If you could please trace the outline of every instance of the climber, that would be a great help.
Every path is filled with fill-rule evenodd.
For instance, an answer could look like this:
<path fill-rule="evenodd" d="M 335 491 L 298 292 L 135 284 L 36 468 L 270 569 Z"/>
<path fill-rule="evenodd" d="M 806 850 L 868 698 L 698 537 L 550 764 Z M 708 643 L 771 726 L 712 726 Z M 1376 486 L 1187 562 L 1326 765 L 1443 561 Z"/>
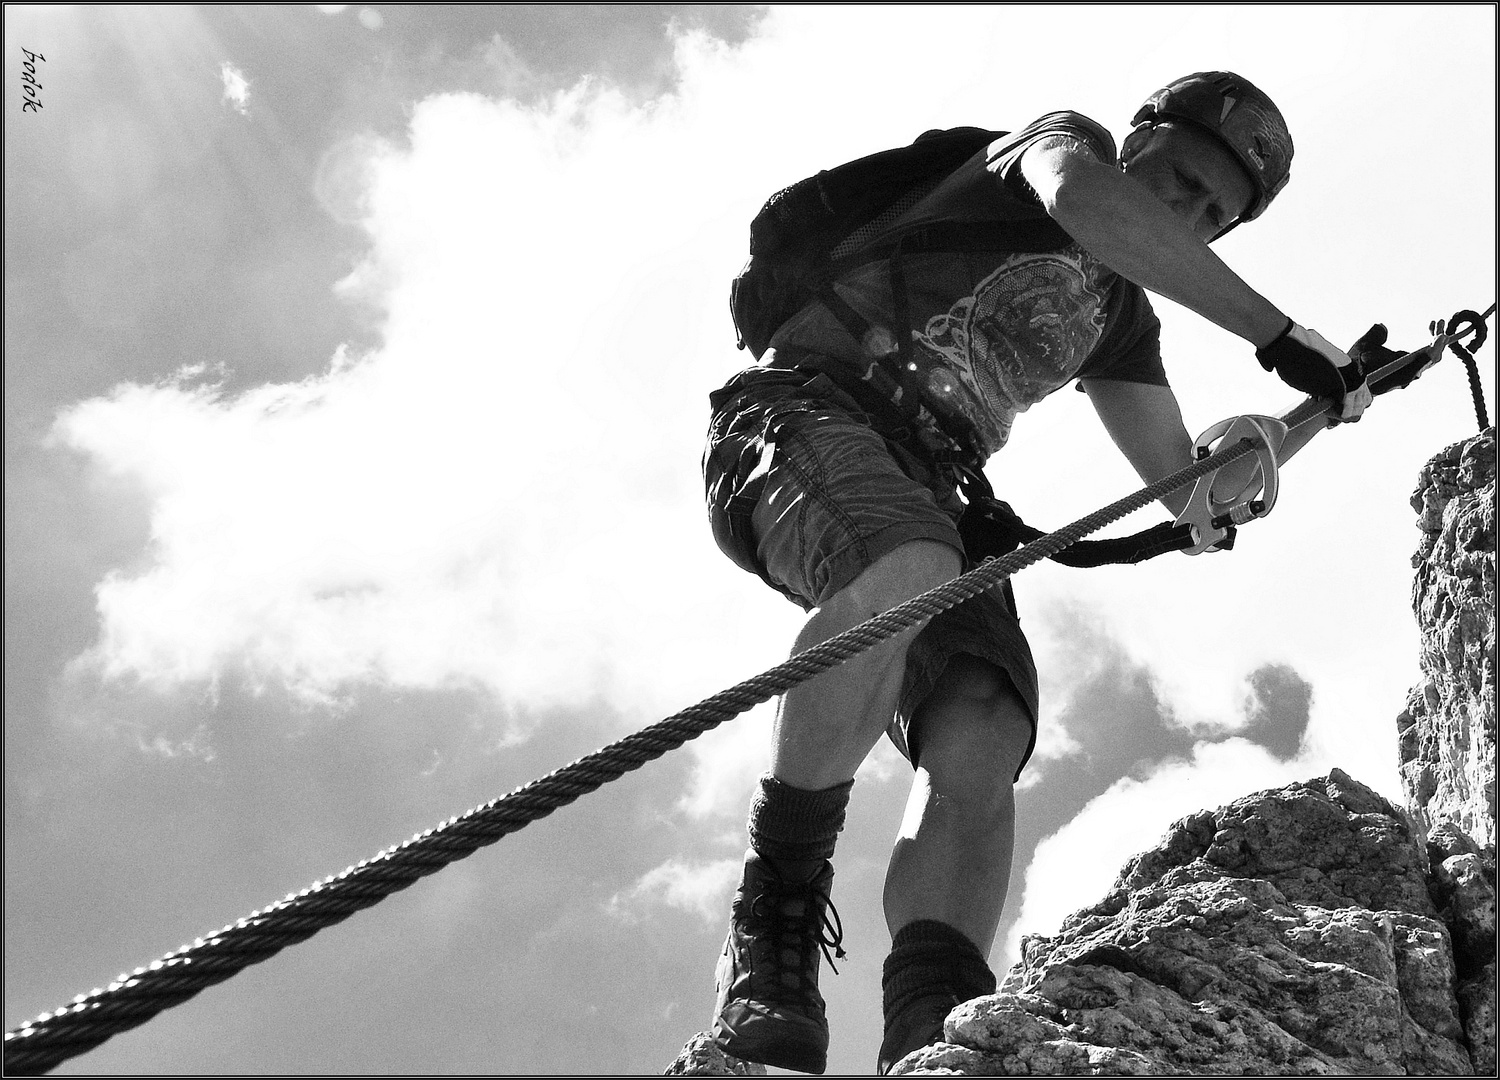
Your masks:
<path fill-rule="evenodd" d="M 955 252 L 923 248 L 873 259 L 838 276 L 830 302 L 810 302 L 779 327 L 759 362 L 715 392 L 704 470 L 716 538 L 729 556 L 812 613 L 794 646 L 799 652 L 966 570 L 958 484 L 1006 444 L 1016 415 L 1076 378 L 1121 452 L 1146 481 L 1155 480 L 1189 463 L 1191 443 L 1161 363 L 1159 329 L 1145 290 L 1168 297 L 1251 343 L 1261 364 L 1294 388 L 1335 401 L 1328 414 L 1288 434 L 1283 459 L 1328 423 L 1358 420 L 1372 397 L 1359 362 L 1286 315 L 1229 269 L 1207 245 L 1265 210 L 1287 181 L 1293 142 L 1271 99 L 1236 74 L 1211 71 L 1181 78 L 1146 99 L 1118 156 L 1108 131 L 1077 112 L 1054 112 L 987 145 L 910 206 L 893 208 L 869 244 L 936 222 L 1002 222 L 1015 236 Z M 883 972 L 885 1031 L 878 1069 L 941 1037 L 942 1020 L 953 1005 L 995 989 L 988 963 L 1012 868 L 1013 785 L 1036 743 L 1037 675 L 1008 587 L 981 595 L 786 693 L 775 720 L 770 768 L 750 803 L 748 853 L 719 967 L 714 1040 L 730 1056 L 804 1072 L 824 1071 L 829 1033 L 818 985 L 819 951 L 838 953 L 842 933 L 830 901 L 833 853 L 857 768 L 884 732 L 910 760 L 916 773 L 885 881 L 884 910 L 893 941 Z M 1181 492 L 1162 500 L 1175 514 L 1187 497 Z M 853 334 L 849 310 L 872 331 Z"/>

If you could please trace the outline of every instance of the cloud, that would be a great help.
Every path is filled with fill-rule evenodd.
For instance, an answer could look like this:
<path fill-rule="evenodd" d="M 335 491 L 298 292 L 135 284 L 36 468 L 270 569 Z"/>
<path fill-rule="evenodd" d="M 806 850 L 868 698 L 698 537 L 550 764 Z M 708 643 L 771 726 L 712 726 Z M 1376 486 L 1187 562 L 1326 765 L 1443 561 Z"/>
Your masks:
<path fill-rule="evenodd" d="M 644 116 L 607 94 L 577 93 L 540 112 L 462 94 L 431 99 L 416 109 L 409 147 L 368 161 L 371 254 L 343 288 L 386 307 L 385 345 L 359 358 L 342 354 L 317 378 L 230 394 L 195 368 L 158 385 L 128 385 L 66 411 L 54 436 L 145 493 L 153 504 L 150 566 L 110 575 L 98 587 L 101 636 L 94 658 L 107 674 L 165 686 L 241 669 L 253 680 L 282 682 L 308 701 L 330 701 L 356 683 L 425 688 L 483 686 L 509 701 L 585 703 L 597 694 L 657 710 L 708 693 L 731 668 L 701 627 L 715 615 L 717 561 L 695 498 L 707 377 L 694 341 L 677 335 L 685 313 L 717 306 L 717 279 L 662 259 L 702 222 L 637 213 L 654 199 L 660 173 L 646 169 L 596 190 L 627 142 L 661 143 Z M 558 242 L 560 235 L 611 238 L 592 246 Z"/>
<path fill-rule="evenodd" d="M 700 819 L 716 816 L 732 818 L 743 815 L 760 776 L 769 769 L 771 729 L 775 706 L 764 705 L 693 741 L 690 747 L 697 764 L 690 785 L 679 801 L 677 808 L 691 818 Z"/>
<path fill-rule="evenodd" d="M 1151 847 L 1175 820 L 1206 808 L 1213 808 L 1251 792 L 1307 778 L 1308 764 L 1277 759 L 1276 755 L 1239 737 L 1218 742 L 1197 744 L 1185 759 L 1169 762 L 1143 778 L 1122 777 L 1093 799 L 1069 822 L 1038 845 L 1025 875 L 1024 891 L 1017 905 L 1019 910 L 1005 942 L 1007 956 L 1017 957 L 1020 936 L 1031 933 L 1054 934 L 1065 916 L 1103 898 L 1119 869 L 1130 857 Z"/>
<path fill-rule="evenodd" d="M 380 30 L 384 24 L 383 15 L 371 8 L 365 7 L 360 9 L 357 17 L 362 26 L 369 30 L 374 31 Z"/>
<path fill-rule="evenodd" d="M 220 66 L 220 74 L 223 85 L 223 99 L 242 115 L 248 115 L 249 92 L 250 84 L 242 72 L 226 61 Z"/>
<path fill-rule="evenodd" d="M 662 905 L 690 913 L 711 926 L 721 922 L 727 909 L 729 896 L 738 883 L 743 861 L 737 857 L 696 864 L 671 859 L 644 874 L 629 891 L 615 894 L 604 907 L 611 917 L 629 922 L 646 918 L 653 906 Z"/>
<path fill-rule="evenodd" d="M 743 157 L 744 140 L 767 138 L 805 103 L 792 86 L 769 87 L 756 103 L 742 91 L 761 79 L 742 53 L 697 30 L 676 39 L 680 91 L 639 105 L 602 84 L 585 83 L 532 104 L 457 92 L 420 100 L 402 141 L 349 136 L 326 154 L 313 188 L 331 215 L 366 230 L 367 254 L 336 291 L 381 313 L 381 344 L 358 355 L 345 348 L 314 378 L 234 392 L 200 363 L 156 384 L 129 384 L 63 411 L 52 436 L 149 502 L 152 540 L 141 561 L 112 571 L 96 586 L 100 637 L 82 662 L 109 679 L 164 691 L 234 675 L 253 688 L 285 687 L 303 705 L 338 708 L 360 687 L 486 691 L 500 709 L 542 713 L 606 702 L 625 723 L 650 721 L 782 661 L 801 613 L 722 560 L 703 523 L 699 469 L 707 394 L 742 363 L 723 315 L 724 286 L 743 260 L 744 222 L 790 170 L 848 152 L 811 128 L 790 163 Z M 699 811 L 739 814 L 755 770 L 739 739 L 697 743 Z"/>
<path fill-rule="evenodd" d="M 1186 725 L 1163 695 L 1153 669 L 1133 658 L 1125 643 L 1098 612 L 1069 601 L 1046 605 L 1026 622 L 1043 671 L 1042 717 L 1036 752 L 1019 785 L 1012 894 L 998 936 L 1007 960 L 1014 960 L 1019 932 L 1034 932 L 1062 895 L 1075 908 L 1093 901 L 1087 894 L 1096 878 L 1080 875 L 1069 859 L 1088 861 L 1100 875 L 1114 865 L 1115 847 L 1099 848 L 1091 837 L 1074 829 L 1075 822 L 1091 818 L 1095 804 L 1118 790 L 1123 778 L 1133 784 L 1155 784 L 1205 758 L 1208 748 L 1235 744 L 1252 766 L 1266 758 L 1288 763 L 1303 750 L 1312 689 L 1289 665 L 1261 667 L 1240 681 L 1242 708 L 1219 718 L 1217 723 Z M 1158 829 L 1155 809 L 1140 817 L 1138 802 L 1112 801 L 1109 806 L 1118 819 L 1111 826 L 1131 836 Z"/>
<path fill-rule="evenodd" d="M 1243 735 L 1269 749 L 1279 760 L 1289 760 L 1297 754 L 1303 743 L 1310 717 L 1312 702 L 1312 688 L 1290 665 L 1264 665 L 1249 676 L 1250 692 L 1246 704 L 1247 725 Z"/>
<path fill-rule="evenodd" d="M 733 47 L 699 30 L 675 35 L 672 91 L 639 100 L 598 79 L 516 99 L 464 91 L 423 96 L 400 139 L 341 134 L 324 156 L 313 188 L 330 215 L 365 230 L 367 253 L 336 294 L 380 313 L 380 345 L 341 353 L 314 379 L 232 393 L 202 376 L 124 388 L 66 411 L 55 438 L 150 500 L 152 541 L 143 563 L 118 569 L 98 584 L 100 638 L 88 661 L 110 677 L 164 688 L 242 672 L 253 685 L 289 687 L 304 703 L 337 704 L 357 687 L 472 688 L 514 708 L 615 706 L 624 723 L 653 719 L 783 660 L 801 614 L 717 555 L 704 524 L 698 470 L 707 394 L 747 359 L 734 351 L 724 309 L 727 283 L 744 260 L 747 222 L 768 193 L 816 170 L 981 112 L 1010 124 L 1064 104 L 1122 128 L 1139 94 L 1159 84 L 1164 57 L 1081 68 L 1062 84 L 982 63 L 942 63 L 927 70 L 921 96 L 884 74 L 890 41 L 983 42 L 1000 32 L 984 9 L 890 7 L 870 28 L 816 7 L 774 9 Z M 1017 584 L 1044 678 L 1044 707 L 1068 722 L 1043 725 L 1037 762 L 1072 760 L 1096 777 L 1189 752 L 1197 739 L 1246 729 L 1246 679 L 1285 664 L 1351 713 L 1405 694 L 1403 660 L 1357 639 L 1360 628 L 1389 625 L 1388 612 L 1359 592 L 1321 620 L 1288 612 L 1282 598 L 1317 595 L 1327 564 L 1305 557 L 1305 536 L 1340 535 L 1333 505 L 1324 517 L 1246 529 L 1234 554 L 1083 573 L 1038 567 Z M 1074 394 L 1029 413 L 995 473 L 1003 494 L 1038 525 L 1058 524 L 1136 486 Z M 1190 413 L 1217 420 L 1227 400 L 1265 401 L 1265 376 L 1250 362 L 1200 372 L 1176 359 L 1242 348 L 1162 304 L 1171 372 Z M 1119 647 L 1096 658 L 1119 676 L 1120 702 L 1078 698 L 1082 682 L 1047 641 L 1045 607 L 1073 603 Z M 745 735 L 697 740 L 693 813 L 729 813 L 753 774 Z M 1365 755 L 1345 766 L 1380 786 L 1393 754 L 1333 727 L 1309 713 L 1308 741 Z M 1285 245 L 1236 236 L 1252 280 L 1273 280 Z M 1294 727 L 1295 689 L 1279 691 L 1262 675 L 1262 712 Z M 1085 713 L 1129 737 L 1076 754 Z M 1103 8 L 1091 14 L 1090 40 L 1112 41 L 1133 16 Z M 500 38 L 485 39 L 495 64 L 517 56 Z M 1305 513 L 1287 490 L 1277 515 Z M 1373 559 L 1371 544 L 1346 556 Z"/>
<path fill-rule="evenodd" d="M 342 138 L 322 152 L 313 177 L 313 193 L 320 207 L 334 220 L 344 225 L 359 225 L 366 220 L 369 210 L 367 202 L 376 163 L 393 151 L 388 143 L 369 134 L 357 134 Z"/>
<path fill-rule="evenodd" d="M 215 761 L 217 753 L 212 746 L 206 725 L 199 724 L 188 739 L 174 741 L 162 734 L 157 734 L 148 740 L 142 733 L 136 731 L 135 736 L 138 748 L 143 754 L 154 755 L 169 760 L 181 758 L 196 759 L 206 764 Z"/>
<path fill-rule="evenodd" d="M 1042 674 L 1043 717 L 1036 754 L 1037 762 L 1053 770 L 1066 761 L 1097 776 L 1133 775 L 1167 757 L 1185 755 L 1199 741 L 1236 733 L 1274 749 L 1283 760 L 1296 754 L 1308 726 L 1313 688 L 1291 665 L 1264 663 L 1226 683 L 1240 692 L 1239 706 L 1208 718 L 1182 714 L 1173 699 L 1166 695 L 1158 667 L 1135 657 L 1111 619 L 1112 612 L 1084 606 L 1075 599 L 1057 599 L 1027 623 Z"/>

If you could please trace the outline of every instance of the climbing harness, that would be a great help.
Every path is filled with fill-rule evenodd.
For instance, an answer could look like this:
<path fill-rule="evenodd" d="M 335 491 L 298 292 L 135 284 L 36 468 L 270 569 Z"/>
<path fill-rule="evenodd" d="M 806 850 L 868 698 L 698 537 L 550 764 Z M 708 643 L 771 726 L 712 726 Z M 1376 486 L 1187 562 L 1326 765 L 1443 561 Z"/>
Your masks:
<path fill-rule="evenodd" d="M 1203 550 L 1225 541 L 1232 525 L 1266 515 L 1275 501 L 1277 426 L 1295 427 L 1325 412 L 1330 402 L 1310 397 L 1270 426 L 1265 417 L 1239 417 L 1208 429 L 1196 442 L 1198 459 L 1185 468 L 1003 556 L 992 558 L 966 573 L 796 655 L 774 667 L 481 806 L 453 818 L 166 955 L 5 1034 L 3 1065 L 10 1075 L 39 1075 L 219 983 L 476 851 L 799 684 L 995 586 L 1026 567 L 1078 543 L 1085 536 L 1192 483 L 1210 490 L 1219 470 L 1253 453 L 1259 466 L 1258 476 L 1225 503 L 1205 493 L 1184 516 L 1197 534 L 1193 545 Z M 1435 354 L 1458 343 L 1457 355 L 1471 354 L 1485 339 L 1484 323 L 1495 307 L 1480 315 L 1462 311 L 1444 327 L 1434 322 Z M 1371 377 L 1384 377 L 1415 361 L 1416 352 L 1403 355 Z"/>

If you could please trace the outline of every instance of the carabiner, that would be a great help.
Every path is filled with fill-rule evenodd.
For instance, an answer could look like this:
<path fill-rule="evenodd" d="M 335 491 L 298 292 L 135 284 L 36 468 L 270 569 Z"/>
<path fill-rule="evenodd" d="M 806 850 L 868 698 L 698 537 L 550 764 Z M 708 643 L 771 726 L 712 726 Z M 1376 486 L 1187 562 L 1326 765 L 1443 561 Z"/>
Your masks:
<path fill-rule="evenodd" d="M 1199 460 L 1209 456 L 1217 449 L 1248 439 L 1254 446 L 1258 468 L 1243 487 L 1228 500 L 1215 499 L 1213 489 L 1219 470 L 1206 474 L 1195 483 L 1187 505 L 1174 523 L 1190 525 L 1194 546 L 1184 549 L 1186 554 L 1195 555 L 1229 540 L 1236 526 L 1267 515 L 1275 505 L 1279 488 L 1277 454 L 1287 435 L 1287 425 L 1279 419 L 1263 415 L 1247 414 L 1222 421 L 1206 430 L 1194 441 L 1194 456 Z"/>

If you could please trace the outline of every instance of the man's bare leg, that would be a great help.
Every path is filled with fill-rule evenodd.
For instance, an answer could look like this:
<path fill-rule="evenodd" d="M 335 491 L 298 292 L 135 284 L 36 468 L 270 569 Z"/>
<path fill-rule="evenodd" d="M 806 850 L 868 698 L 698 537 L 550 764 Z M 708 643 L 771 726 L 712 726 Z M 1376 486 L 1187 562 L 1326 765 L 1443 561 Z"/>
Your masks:
<path fill-rule="evenodd" d="M 774 732 L 771 776 L 763 778 L 750 808 L 750 848 L 716 979 L 719 989 L 714 1041 L 729 1055 L 805 1072 L 823 1072 L 828 1041 L 825 1005 L 817 986 L 820 940 L 837 954 L 839 937 L 824 938 L 833 870 L 830 862 L 855 772 L 892 719 L 903 680 L 906 651 L 918 631 L 909 631 L 793 689 L 783 697 Z M 810 617 L 795 645 L 799 652 L 956 576 L 961 568 L 959 552 L 945 544 L 924 540 L 905 544 L 878 560 Z"/>
<path fill-rule="evenodd" d="M 953 659 L 911 725 L 920 740 L 920 760 L 887 877 L 884 903 L 891 934 L 918 920 L 937 920 L 956 928 L 986 955 L 991 947 L 1007 894 L 1014 843 L 1013 779 L 1031 739 L 1029 713 L 1011 688 L 1008 677 L 985 661 L 963 654 Z"/>
<path fill-rule="evenodd" d="M 784 783 L 814 791 L 849 780 L 882 735 L 894 714 L 905 671 L 905 654 L 918 630 L 910 630 L 788 691 L 782 699 L 774 730 L 771 774 Z M 802 651 L 957 576 L 962 568 L 958 551 L 938 541 L 920 540 L 905 544 L 882 557 L 811 616 L 797 639 L 795 651 Z"/>
<path fill-rule="evenodd" d="M 943 1018 L 960 1002 L 995 991 L 995 979 L 986 962 L 1007 893 L 1013 850 L 1014 824 L 1013 779 L 1032 736 L 1029 714 L 1003 671 L 973 656 L 955 656 L 911 723 L 920 761 L 886 880 L 885 910 L 893 941 L 883 972 L 884 1037 L 877 1069 L 883 1074 L 907 1054 L 941 1037 Z"/>

